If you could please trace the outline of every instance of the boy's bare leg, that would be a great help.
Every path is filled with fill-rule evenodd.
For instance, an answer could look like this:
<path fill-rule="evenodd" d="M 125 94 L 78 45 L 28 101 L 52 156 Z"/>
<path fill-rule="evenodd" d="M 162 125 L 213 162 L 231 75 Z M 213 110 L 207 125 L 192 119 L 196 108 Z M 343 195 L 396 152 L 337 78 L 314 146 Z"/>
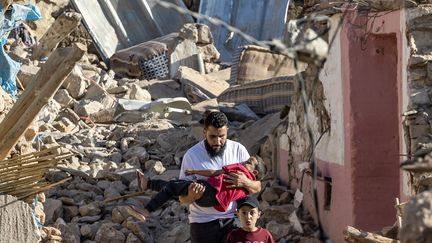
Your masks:
<path fill-rule="evenodd" d="M 140 170 L 136 170 L 137 179 L 138 181 L 138 185 L 139 191 L 146 191 L 148 188 L 148 179 Z"/>

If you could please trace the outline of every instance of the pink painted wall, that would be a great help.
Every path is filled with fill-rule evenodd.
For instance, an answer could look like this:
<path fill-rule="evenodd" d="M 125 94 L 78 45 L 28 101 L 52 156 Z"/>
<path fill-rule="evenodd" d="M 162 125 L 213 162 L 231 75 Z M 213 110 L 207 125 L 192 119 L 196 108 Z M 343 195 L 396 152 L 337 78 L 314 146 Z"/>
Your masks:
<path fill-rule="evenodd" d="M 403 60 L 403 53 L 404 34 L 401 30 L 401 12 L 395 12 L 376 18 L 368 34 L 364 34 L 364 29 L 355 26 L 365 26 L 365 18 L 358 16 L 353 12 L 346 17 L 340 36 L 340 47 L 341 55 L 340 63 L 342 67 L 341 79 L 343 83 L 343 111 L 344 127 L 338 128 L 344 130 L 344 148 L 326 148 L 330 151 L 334 149 L 344 149 L 344 160 L 342 164 L 322 160 L 317 154 L 317 164 L 324 177 L 330 177 L 332 181 L 331 203 L 330 208 L 324 208 L 324 182 L 318 181 L 318 196 L 320 204 L 321 221 L 326 232 L 334 242 L 343 242 L 342 230 L 349 225 L 370 231 L 379 230 L 383 227 L 392 225 L 395 221 L 395 213 L 394 208 L 395 198 L 401 196 L 401 172 L 398 167 L 401 160 L 399 156 L 404 149 L 402 123 L 401 116 L 403 108 L 402 102 Z M 314 215 L 310 177 L 305 176 L 302 189 L 305 195 L 304 206 Z M 284 162 L 288 160 L 288 151 L 281 149 L 279 155 L 280 179 L 286 182 L 290 181 L 287 166 Z M 298 172 L 296 178 L 302 177 Z M 297 163 L 301 160 L 294 158 Z M 299 186 L 292 184 L 295 188 Z"/>
<path fill-rule="evenodd" d="M 348 51 L 343 53 L 343 75 L 345 83 L 344 94 L 345 136 L 345 158 L 351 174 L 350 182 L 353 199 L 353 212 L 354 226 L 369 231 L 381 229 L 382 227 L 392 225 L 395 221 L 395 211 L 394 206 L 395 198 L 399 196 L 399 136 L 398 119 L 399 115 L 398 108 L 397 77 L 397 40 L 395 34 L 371 34 L 366 41 L 362 42 L 363 33 L 354 33 L 344 32 L 343 35 L 346 41 L 342 41 L 342 48 Z"/>

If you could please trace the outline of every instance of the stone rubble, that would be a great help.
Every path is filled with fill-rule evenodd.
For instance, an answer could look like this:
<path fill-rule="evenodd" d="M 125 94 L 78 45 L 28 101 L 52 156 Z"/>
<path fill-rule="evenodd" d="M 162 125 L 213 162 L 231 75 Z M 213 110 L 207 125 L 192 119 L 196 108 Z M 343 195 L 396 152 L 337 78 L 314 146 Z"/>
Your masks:
<path fill-rule="evenodd" d="M 207 109 L 222 109 L 229 115 L 230 123 L 229 137 L 240 141 L 250 139 L 245 135 L 261 130 L 266 121 L 277 122 L 273 117 L 261 118 L 244 105 L 219 104 L 215 98 L 228 87 L 229 69 L 221 69 L 218 60 L 220 55 L 213 44 L 213 38 L 208 27 L 200 24 L 188 24 L 179 33 L 186 39 L 193 39 L 205 64 L 207 74 L 202 74 L 188 67 L 180 67 L 177 76 L 170 80 L 142 80 L 119 76 L 104 66 L 96 53 L 89 53 L 78 63 L 37 119 L 34 126 L 28 129 L 28 136 L 18 143 L 12 154 L 21 154 L 44 147 L 59 145 L 76 154 L 58 168 L 50 170 L 46 178 L 51 183 L 70 177 L 74 179 L 39 195 L 41 199 L 35 210 L 36 217 L 44 226 L 40 231 L 41 242 L 177 242 L 188 242 L 190 238 L 186 206 L 172 200 L 155 212 L 144 222 L 137 221 L 124 207 L 130 204 L 142 209 L 155 193 L 148 191 L 141 195 L 110 202 L 104 201 L 139 191 L 134 170 L 140 169 L 153 178 L 166 179 L 178 178 L 182 155 L 202 137 L 202 126 L 199 122 Z M 306 209 L 294 206 L 294 192 L 282 185 L 271 176 L 271 162 L 266 162 L 270 173 L 263 183 L 264 190 L 260 196 L 264 213 L 260 223 L 272 232 L 277 242 L 310 242 L 318 236 L 318 230 Z M 144 101 L 185 96 L 193 106 L 190 111 L 191 123 L 178 124 L 150 110 L 138 120 L 126 120 L 122 122 L 113 122 L 118 98 Z M 41 64 L 37 61 L 30 61 L 27 49 L 19 55 L 25 64 L 18 75 L 25 89 L 30 84 Z M 0 87 L 0 123 L 14 102 Z M 265 141 L 265 134 L 259 133 L 259 137 L 249 141 L 254 152 L 271 153 L 262 146 Z M 59 11 L 69 6 L 62 1 L 50 7 Z M 47 29 L 45 21 L 39 29 Z M 41 0 L 42 5 L 49 4 Z"/>

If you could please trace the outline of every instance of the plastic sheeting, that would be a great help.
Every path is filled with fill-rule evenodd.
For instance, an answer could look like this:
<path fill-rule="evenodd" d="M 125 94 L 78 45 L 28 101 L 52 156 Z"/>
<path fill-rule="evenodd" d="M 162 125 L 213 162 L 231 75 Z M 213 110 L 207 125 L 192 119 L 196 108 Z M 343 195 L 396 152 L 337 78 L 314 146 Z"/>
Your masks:
<path fill-rule="evenodd" d="M 284 34 L 286 18 L 289 4 L 289 0 L 206 0 L 201 2 L 199 12 L 204 15 L 222 20 L 227 23 L 254 37 L 259 40 L 282 39 Z M 233 35 L 224 27 L 214 25 L 205 20 L 198 21 L 209 26 L 213 35 L 216 47 L 221 54 L 221 60 L 229 62 L 232 61 L 232 55 L 237 48 L 241 46 L 251 44 L 246 42 L 243 38 L 238 35 Z"/>
<path fill-rule="evenodd" d="M 41 14 L 39 9 L 36 5 L 30 4 L 26 5 L 12 4 L 12 11 L 7 11 L 0 6 L 0 45 L 1 49 L 0 54 L 0 84 L 3 89 L 14 97 L 15 97 L 17 93 L 16 80 L 16 76 L 20 68 L 21 64 L 15 61 L 8 56 L 3 47 L 6 44 L 7 38 L 6 34 L 11 30 L 19 26 L 21 21 L 33 21 L 41 19 Z"/>

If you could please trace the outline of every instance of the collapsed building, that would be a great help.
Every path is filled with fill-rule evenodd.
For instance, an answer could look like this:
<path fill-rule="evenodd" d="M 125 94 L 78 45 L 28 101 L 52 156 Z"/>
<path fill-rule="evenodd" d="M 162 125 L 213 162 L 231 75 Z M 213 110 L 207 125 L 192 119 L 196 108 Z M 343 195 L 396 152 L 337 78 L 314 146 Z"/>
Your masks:
<path fill-rule="evenodd" d="M 27 220 L 20 229 L 0 228 L 18 235 L 3 241 L 32 241 L 29 236 L 52 242 L 188 242 L 187 206 L 172 201 L 142 223 L 130 216 L 125 205 L 144 206 L 153 193 L 134 195 L 138 188 L 134 170 L 140 169 L 157 178 L 171 179 L 178 176 L 182 157 L 186 150 L 202 138 L 202 114 L 209 109 L 220 109 L 231 120 L 229 137 L 244 144 L 250 154 L 260 154 L 269 170 L 260 195 L 264 213 L 261 224 L 270 230 L 278 242 L 317 242 L 328 237 L 335 242 L 369 240 L 374 243 L 401 240 L 405 242 L 428 241 L 426 215 L 410 218 L 410 213 L 431 206 L 423 201 L 429 200 L 428 157 L 430 146 L 429 129 L 429 30 L 430 6 L 424 1 L 351 1 L 347 3 L 328 1 L 201 1 L 198 11 L 201 15 L 214 16 L 240 29 L 242 34 L 187 11 L 179 12 L 175 7 L 185 7 L 183 1 L 168 1 L 170 8 L 153 1 L 129 1 L 117 6 L 113 1 L 92 2 L 73 0 L 54 3 L 38 1 L 42 15 L 51 16 L 38 25 L 38 20 L 18 29 L 25 34 L 5 37 L 5 53 L 21 65 L 17 68 L 16 81 L 3 79 L 0 102 L 1 132 L 0 158 L 6 171 L 24 172 L 11 166 L 9 160 L 38 151 L 55 150 L 60 146 L 59 164 L 53 164 L 40 179 L 52 184 L 43 190 L 31 189 L 28 204 L 19 202 L 24 211 L 10 216 L 16 221 Z M 10 5 L 13 1 L 3 1 L 1 14 L 20 4 Z M 282 39 L 289 47 L 280 46 L 270 39 Z M 14 178 L 2 183 L 18 183 L 20 179 Z M 30 215 L 35 215 L 37 225 L 31 224 Z M 32 36 L 40 37 L 38 44 L 32 43 Z M 19 198 L 23 195 L 13 190 L 9 193 Z M 254 38 L 246 41 L 243 32 Z M 407 204 L 408 199 L 418 193 L 417 197 Z M 11 202 L 8 195 L 1 204 Z M 294 57 L 290 46 L 297 47 Z M 35 18 L 41 13 L 34 11 Z"/>

